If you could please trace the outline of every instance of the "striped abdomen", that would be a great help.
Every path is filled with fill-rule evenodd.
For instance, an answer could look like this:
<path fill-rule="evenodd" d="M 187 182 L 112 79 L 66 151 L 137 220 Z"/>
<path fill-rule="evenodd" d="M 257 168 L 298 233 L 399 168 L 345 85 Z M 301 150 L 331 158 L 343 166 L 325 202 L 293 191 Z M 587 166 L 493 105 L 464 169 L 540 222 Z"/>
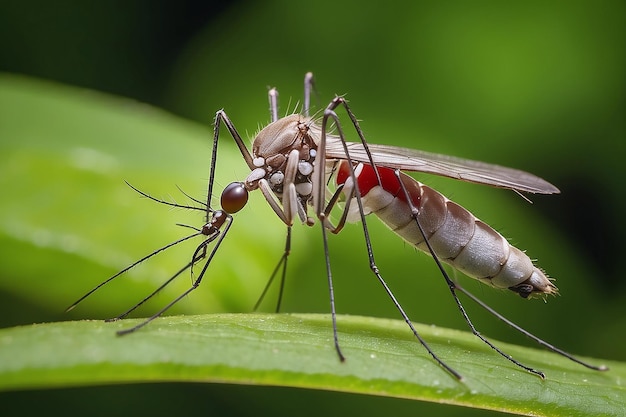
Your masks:
<path fill-rule="evenodd" d="M 526 254 L 512 245 L 501 235 L 464 208 L 448 199 L 437 191 L 415 180 L 404 173 L 400 173 L 401 180 L 407 190 L 414 207 L 418 209 L 417 218 L 432 248 L 439 259 L 471 277 L 498 288 L 510 289 L 525 298 L 533 295 L 556 294 L 557 289 L 541 270 L 535 266 Z M 382 186 L 378 182 L 372 166 L 360 163 L 354 168 L 362 198 L 365 214 L 374 213 L 390 228 L 408 242 L 424 252 L 430 254 L 423 237 L 415 221 L 409 204 L 393 169 L 377 167 Z M 349 195 L 352 189 L 348 161 L 341 161 L 337 174 L 337 184 L 344 184 L 344 194 Z M 348 221 L 356 221 L 360 220 L 356 201 L 351 201 Z"/>

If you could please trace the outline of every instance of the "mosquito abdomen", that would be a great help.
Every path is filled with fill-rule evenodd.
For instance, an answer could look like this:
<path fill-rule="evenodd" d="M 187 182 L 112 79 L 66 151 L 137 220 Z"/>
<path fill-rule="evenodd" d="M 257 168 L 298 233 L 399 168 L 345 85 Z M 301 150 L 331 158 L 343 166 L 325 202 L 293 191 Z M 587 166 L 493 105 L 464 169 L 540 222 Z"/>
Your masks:
<path fill-rule="evenodd" d="M 399 173 L 403 188 L 400 184 L 394 170 L 382 167 L 377 168 L 382 185 L 379 185 L 373 168 L 366 164 L 359 164 L 355 170 L 365 214 L 374 213 L 392 230 L 408 242 L 425 253 L 430 254 L 424 235 L 436 255 L 439 259 L 471 277 L 497 288 L 512 290 L 525 298 L 535 295 L 557 294 L 557 289 L 542 271 L 533 265 L 532 261 L 524 252 L 513 246 L 499 233 L 461 206 L 451 201 L 440 193 L 405 174 Z M 343 161 L 337 179 L 338 183 L 345 183 L 344 191 L 347 195 L 352 189 L 347 162 Z M 350 205 L 349 221 L 360 221 L 357 202 L 353 201 Z M 421 226 L 424 234 L 420 230 L 413 215 L 411 205 L 417 210 L 417 220 Z M 407 203 L 407 193 L 412 203 Z"/>

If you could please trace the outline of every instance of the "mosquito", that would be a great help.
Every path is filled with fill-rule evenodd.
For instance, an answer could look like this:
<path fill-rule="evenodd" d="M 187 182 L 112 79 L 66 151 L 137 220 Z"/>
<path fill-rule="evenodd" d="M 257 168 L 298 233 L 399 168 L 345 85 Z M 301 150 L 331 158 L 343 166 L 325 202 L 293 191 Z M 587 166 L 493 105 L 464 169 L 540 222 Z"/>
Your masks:
<path fill-rule="evenodd" d="M 280 270 L 281 277 L 276 311 L 279 311 L 291 245 L 291 229 L 296 220 L 308 226 L 321 225 L 335 349 L 340 360 L 345 360 L 339 343 L 333 283 L 328 244 L 328 232 L 338 234 L 348 222 L 361 222 L 370 268 L 415 337 L 437 363 L 454 378 L 461 380 L 462 376 L 435 353 L 417 331 L 377 267 L 366 219 L 372 212 L 401 238 L 433 258 L 463 318 L 473 334 L 514 365 L 545 379 L 544 373 L 522 363 L 506 353 L 477 331 L 457 294 L 463 294 L 495 317 L 542 346 L 590 369 L 607 370 L 605 365 L 596 366 L 585 362 L 537 337 L 494 310 L 450 278 L 442 263 L 447 264 L 469 276 L 496 288 L 507 289 L 524 298 L 543 297 L 559 293 L 552 281 L 525 253 L 513 246 L 500 234 L 462 207 L 401 171 L 423 172 L 527 193 L 553 194 L 561 192 L 553 184 L 527 172 L 486 163 L 411 149 L 368 143 L 354 114 L 344 96 L 336 96 L 319 116 L 310 116 L 310 98 L 315 86 L 312 73 L 306 73 L 304 83 L 303 111 L 278 118 L 278 92 L 274 87 L 268 91 L 271 122 L 256 135 L 250 151 L 223 108 L 216 113 L 206 202 L 190 198 L 201 207 L 178 204 L 158 199 L 128 184 L 132 188 L 145 197 L 168 206 L 203 211 L 206 223 L 200 228 L 189 226 L 195 232 L 148 254 L 98 285 L 70 306 L 68 312 L 97 290 L 137 265 L 173 246 L 196 237 L 201 238 L 188 262 L 176 273 L 150 294 L 127 311 L 107 321 L 122 320 L 188 269 L 194 277 L 194 265 L 202 265 L 189 288 L 154 314 L 135 326 L 116 332 L 120 335 L 132 333 L 154 320 L 199 286 L 234 221 L 233 215 L 246 206 L 249 192 L 259 189 L 273 210 L 286 227 L 287 234 L 284 251 L 257 303 L 256 309 Z M 230 183 L 221 193 L 220 209 L 212 209 L 218 145 L 222 125 L 234 140 L 251 172 L 244 180 Z M 359 142 L 347 142 L 337 111 L 343 107 L 358 138 Z M 332 210 L 340 210 L 340 215 L 335 225 L 331 220 Z"/>

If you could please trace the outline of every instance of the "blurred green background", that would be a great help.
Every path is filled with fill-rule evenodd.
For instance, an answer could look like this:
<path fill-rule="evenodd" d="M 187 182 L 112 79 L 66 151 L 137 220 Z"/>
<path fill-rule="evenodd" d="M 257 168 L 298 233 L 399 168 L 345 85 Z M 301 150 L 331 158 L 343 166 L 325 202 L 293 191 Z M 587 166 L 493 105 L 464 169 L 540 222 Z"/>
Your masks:
<path fill-rule="evenodd" d="M 123 280 L 67 316 L 61 312 L 84 291 L 125 265 L 122 260 L 99 260 L 97 248 L 114 250 L 132 260 L 186 232 L 172 225 L 177 222 L 199 224 L 201 216 L 168 209 L 143 201 L 123 184 L 123 179 L 154 195 L 182 200 L 175 185 L 202 199 L 208 172 L 210 127 L 215 110 L 224 108 L 243 135 L 249 138 L 268 121 L 267 87 L 279 88 L 282 114 L 292 111 L 301 99 L 304 72 L 316 73 L 319 109 L 336 94 L 346 94 L 370 141 L 429 150 L 511 166 L 536 173 L 561 188 L 561 196 L 532 196 L 532 206 L 513 193 L 424 175 L 416 176 L 466 207 L 500 231 L 556 279 L 562 295 L 547 302 L 522 300 L 459 277 L 466 287 L 513 320 L 569 352 L 609 359 L 626 360 L 626 297 L 619 259 L 624 249 L 626 200 L 623 189 L 626 124 L 626 6 L 623 1 L 334 2 L 246 1 L 143 1 L 82 2 L 6 1 L 0 2 L 0 70 L 143 101 L 206 126 L 206 131 L 198 131 L 197 156 L 177 154 L 176 142 L 134 149 L 131 139 L 110 138 L 107 151 L 123 162 L 113 175 L 81 178 L 66 184 L 52 183 L 59 173 L 35 169 L 64 166 L 53 152 L 17 177 L 4 176 L 0 258 L 0 324 L 4 327 L 35 322 L 113 316 L 160 282 L 148 279 Z M 446 415 L 487 415 L 492 413 L 390 399 L 280 388 L 165 384 L 0 393 L 3 408 L 20 415 L 54 412 L 99 415 L 198 413 L 206 415 L 342 415 L 348 412 L 374 416 L 393 408 L 395 416 L 435 411 Z M 237 216 L 219 272 L 173 311 L 177 312 L 249 311 L 283 248 L 284 228 L 258 196 Z M 411 249 L 373 218 L 370 223 L 379 267 L 413 320 L 464 329 L 461 318 L 431 260 Z M 397 317 L 397 313 L 369 271 L 358 224 L 330 238 L 339 313 Z M 319 231 L 296 225 L 283 312 L 328 312 L 328 301 Z M 93 240 L 95 231 L 82 228 L 84 216 L 98 229 L 91 253 L 67 253 L 62 245 L 43 245 L 19 232 L 16 218 L 27 222 L 29 213 L 36 213 L 55 232 Z M 491 337 L 516 343 L 528 342 L 474 308 L 468 308 L 480 330 Z M 220 166 L 220 187 L 247 174 L 243 162 L 231 157 Z M 20 155 L 21 138 L 0 137 L 5 169 Z M 172 270 L 189 256 L 188 248 L 154 261 L 161 270 Z M 161 297 L 140 315 L 147 315 L 169 297 Z M 46 117 L 35 112 L 24 117 L 34 124 Z M 226 141 L 224 155 L 235 155 L 234 146 Z M 271 311 L 271 297 L 263 308 Z"/>

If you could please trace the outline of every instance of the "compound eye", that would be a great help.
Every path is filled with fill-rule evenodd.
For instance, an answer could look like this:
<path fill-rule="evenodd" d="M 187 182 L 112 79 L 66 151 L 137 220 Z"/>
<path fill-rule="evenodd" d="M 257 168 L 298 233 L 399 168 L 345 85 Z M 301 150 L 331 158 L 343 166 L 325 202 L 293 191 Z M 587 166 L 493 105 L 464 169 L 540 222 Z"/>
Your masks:
<path fill-rule="evenodd" d="M 241 210 L 246 204 L 248 200 L 248 192 L 244 186 L 244 184 L 240 182 L 233 182 L 226 187 L 223 191 L 221 197 L 221 206 L 224 211 L 230 214 L 233 214 Z"/>

